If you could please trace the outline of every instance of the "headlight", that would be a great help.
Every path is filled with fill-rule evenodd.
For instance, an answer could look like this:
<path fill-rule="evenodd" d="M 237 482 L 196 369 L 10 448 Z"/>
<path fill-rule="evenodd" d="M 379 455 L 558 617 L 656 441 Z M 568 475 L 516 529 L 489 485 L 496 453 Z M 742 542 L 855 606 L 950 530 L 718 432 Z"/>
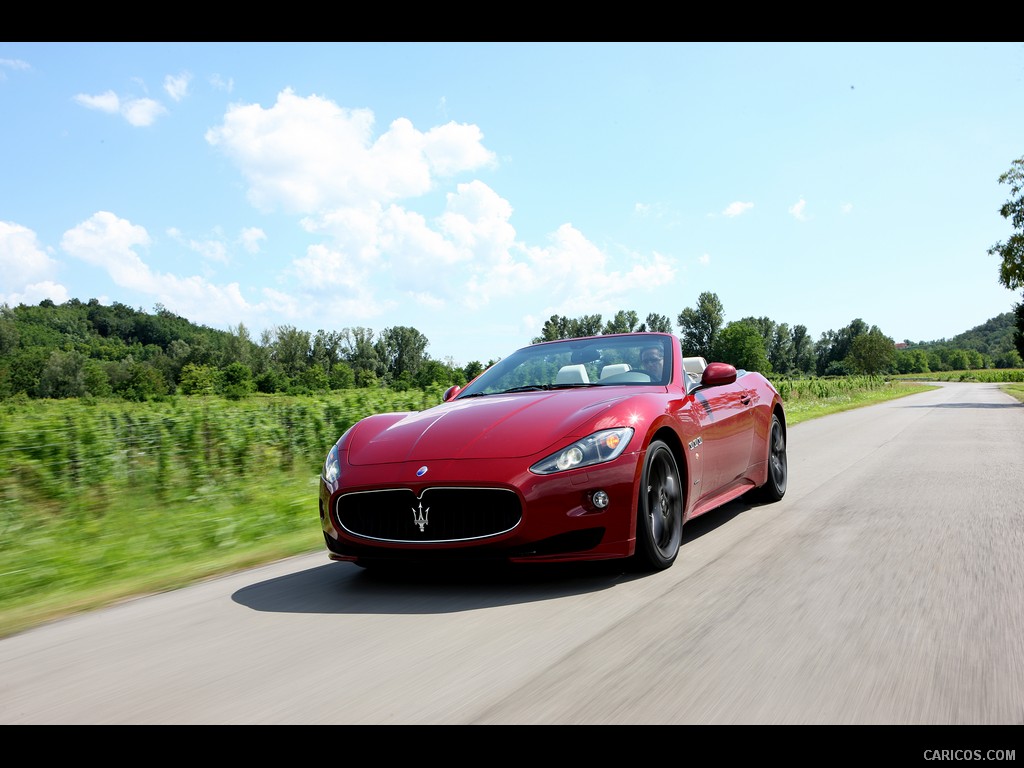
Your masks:
<path fill-rule="evenodd" d="M 634 432 L 631 427 L 619 428 L 599 431 L 564 448 L 532 466 L 529 470 L 537 474 L 550 474 L 571 469 L 589 466 L 610 461 L 618 457 L 626 448 Z"/>
<path fill-rule="evenodd" d="M 334 445 L 328 454 L 324 464 L 322 475 L 324 479 L 328 484 L 332 485 L 336 482 L 340 475 L 340 465 L 337 445 Z"/>

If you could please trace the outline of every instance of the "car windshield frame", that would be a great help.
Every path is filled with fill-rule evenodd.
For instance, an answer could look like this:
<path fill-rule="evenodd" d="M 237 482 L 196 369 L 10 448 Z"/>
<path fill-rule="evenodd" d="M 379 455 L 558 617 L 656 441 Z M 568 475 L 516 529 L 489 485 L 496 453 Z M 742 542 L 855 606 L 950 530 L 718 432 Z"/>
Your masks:
<path fill-rule="evenodd" d="M 545 342 L 524 347 L 496 363 L 471 382 L 457 396 L 455 400 L 479 396 L 606 386 L 664 386 L 671 380 L 673 361 L 672 337 L 667 334 L 608 334 L 610 335 Z M 661 378 L 654 379 L 643 369 L 642 354 L 652 348 L 660 349 L 663 362 Z"/>

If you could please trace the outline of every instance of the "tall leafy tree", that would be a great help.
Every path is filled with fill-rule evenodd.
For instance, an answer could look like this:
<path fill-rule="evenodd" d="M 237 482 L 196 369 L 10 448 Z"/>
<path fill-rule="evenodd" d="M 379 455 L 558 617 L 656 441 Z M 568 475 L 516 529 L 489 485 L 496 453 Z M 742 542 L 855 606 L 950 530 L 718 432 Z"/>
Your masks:
<path fill-rule="evenodd" d="M 276 328 L 273 344 L 272 359 L 287 375 L 293 377 L 306 370 L 309 366 L 311 347 L 311 334 L 307 331 L 302 331 L 294 326 L 287 325 Z"/>
<path fill-rule="evenodd" d="M 633 332 L 637 327 L 639 320 L 637 313 L 634 311 L 625 311 L 619 310 L 613 318 L 605 323 L 602 333 L 607 334 Z"/>
<path fill-rule="evenodd" d="M 1024 289 L 1024 156 L 1013 161 L 1009 170 L 1001 175 L 998 180 L 1001 184 L 1008 184 L 1010 189 L 1010 197 L 1000 208 L 1000 215 L 1011 222 L 1014 232 L 1005 242 L 1000 241 L 987 250 L 990 255 L 997 255 L 1001 260 L 999 272 L 999 282 L 1011 290 Z M 1017 320 L 1014 342 L 1019 354 L 1024 358 L 1024 301 L 1014 307 Z"/>
<path fill-rule="evenodd" d="M 714 360 L 730 363 L 738 368 L 755 371 L 767 374 L 773 372 L 765 349 L 764 340 L 760 330 L 748 321 L 736 321 L 728 324 L 716 335 L 714 345 L 709 354 Z"/>
<path fill-rule="evenodd" d="M 668 316 L 654 313 L 650 313 L 638 330 L 642 331 L 672 333 L 673 329 L 672 322 Z"/>
<path fill-rule="evenodd" d="M 373 386 L 384 373 L 384 365 L 379 356 L 372 329 L 364 327 L 349 327 L 341 331 L 342 358 L 347 362 L 354 372 L 356 384 L 364 387 Z"/>
<path fill-rule="evenodd" d="M 574 330 L 573 337 L 580 337 L 600 335 L 602 332 L 602 318 L 601 314 L 596 314 L 592 315 L 584 315 L 574 321 Z"/>
<path fill-rule="evenodd" d="M 812 371 L 814 367 L 814 353 L 813 342 L 809 335 L 808 330 L 804 325 L 799 324 L 794 326 L 792 331 L 793 363 L 795 369 L 807 374 Z"/>
<path fill-rule="evenodd" d="M 856 372 L 872 375 L 886 373 L 894 368 L 896 356 L 896 349 L 893 340 L 882 333 L 876 325 L 867 332 L 859 335 L 852 341 L 849 356 L 849 368 Z"/>
<path fill-rule="evenodd" d="M 396 326 L 385 329 L 380 335 L 376 344 L 378 357 L 383 361 L 388 382 L 397 382 L 404 378 L 411 382 L 415 378 L 426 358 L 425 351 L 429 343 L 427 337 L 413 327 Z"/>
<path fill-rule="evenodd" d="M 572 338 L 572 333 L 571 328 L 572 320 L 567 317 L 554 314 L 543 325 L 540 336 L 536 337 L 531 340 L 532 343 L 539 343 L 549 341 L 553 341 L 568 338 Z"/>
<path fill-rule="evenodd" d="M 319 366 L 329 375 L 333 368 L 342 360 L 342 333 L 338 331 L 326 331 L 320 328 L 313 337 L 312 341 L 311 356 L 312 363 Z"/>
<path fill-rule="evenodd" d="M 715 341 L 724 321 L 724 308 L 717 295 L 711 292 L 704 292 L 699 295 L 696 308 L 684 308 L 676 318 L 681 331 L 680 337 L 685 355 L 700 356 L 711 359 Z"/>

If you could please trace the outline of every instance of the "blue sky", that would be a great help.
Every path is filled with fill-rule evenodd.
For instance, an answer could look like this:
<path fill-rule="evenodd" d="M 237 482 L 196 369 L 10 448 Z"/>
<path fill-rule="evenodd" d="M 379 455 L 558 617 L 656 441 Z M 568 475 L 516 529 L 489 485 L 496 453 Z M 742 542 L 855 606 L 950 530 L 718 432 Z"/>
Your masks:
<path fill-rule="evenodd" d="M 705 290 L 719 295 L 727 322 L 750 316 L 806 327 L 814 340 L 859 318 L 900 342 L 950 338 L 1012 308 L 1022 297 L 998 284 L 998 260 L 986 250 L 1014 232 L 998 212 L 1011 190 L 997 180 L 1024 151 L 1024 43 L 0 43 L 0 304 L 99 299 L 153 312 L 158 305 L 197 323 L 228 331 L 242 324 L 257 342 L 265 330 L 414 327 L 428 337 L 430 357 L 459 365 L 502 357 L 538 336 L 547 317 L 659 313 L 673 320 Z"/>

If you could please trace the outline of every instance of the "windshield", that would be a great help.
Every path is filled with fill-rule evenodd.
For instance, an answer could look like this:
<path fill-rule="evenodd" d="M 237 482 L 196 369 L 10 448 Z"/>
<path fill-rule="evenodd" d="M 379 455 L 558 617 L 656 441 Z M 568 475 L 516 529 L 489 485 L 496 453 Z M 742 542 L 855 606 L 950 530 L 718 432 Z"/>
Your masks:
<path fill-rule="evenodd" d="M 519 350 L 495 364 L 465 388 L 457 398 L 512 392 L 595 386 L 666 384 L 672 372 L 671 336 L 660 334 L 629 334 L 619 336 L 611 335 L 536 344 Z"/>

